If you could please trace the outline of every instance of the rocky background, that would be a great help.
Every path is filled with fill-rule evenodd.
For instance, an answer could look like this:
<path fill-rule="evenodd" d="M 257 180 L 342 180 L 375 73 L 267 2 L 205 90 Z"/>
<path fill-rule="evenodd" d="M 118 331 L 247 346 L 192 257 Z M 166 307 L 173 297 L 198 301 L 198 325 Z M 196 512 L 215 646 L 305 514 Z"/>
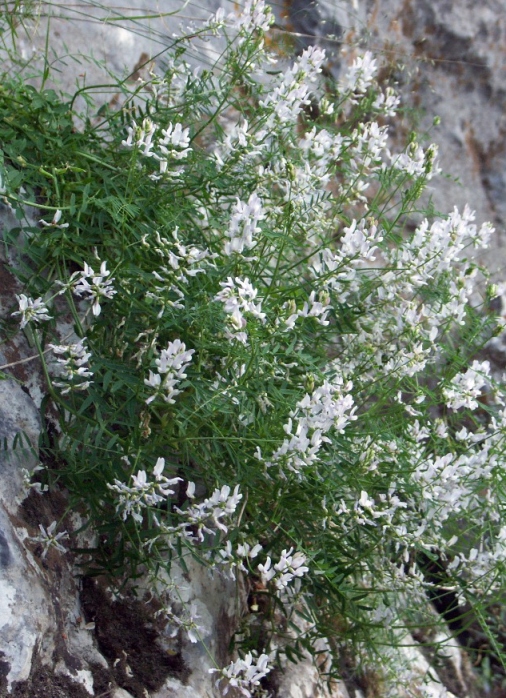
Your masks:
<path fill-rule="evenodd" d="M 79 577 L 70 548 L 84 544 L 81 536 L 72 533 L 61 542 L 66 552 L 53 548 L 45 556 L 36 536 L 67 510 L 64 493 L 46 493 L 27 487 L 25 475 L 38 466 L 39 407 L 45 391 L 37 362 L 23 334 L 0 345 L 0 368 L 14 377 L 0 383 L 0 698 L 87 698 L 202 698 L 220 695 L 207 671 L 211 664 L 202 644 L 166 637 L 154 617 L 148 596 L 113 598 L 105 582 Z M 329 51 L 329 69 L 335 76 L 358 52 L 368 49 L 378 58 L 384 78 L 398 83 L 406 113 L 393 134 L 400 142 L 416 123 L 418 129 L 439 145 L 441 167 L 449 175 L 432 181 L 430 193 L 435 208 L 443 213 L 468 203 L 476 210 L 477 223 L 490 219 L 496 227 L 495 241 L 481 260 L 498 283 L 506 281 L 506 57 L 506 0 L 370 0 L 287 1 L 273 6 L 278 21 L 270 40 L 287 54 L 317 41 Z M 219 0 L 205 0 L 197 5 L 171 0 L 159 0 L 157 7 L 134 0 L 122 0 L 120 9 L 76 2 L 42 3 L 36 18 L 16 27 L 15 50 L 22 61 L 2 66 L 16 73 L 23 69 L 28 80 L 42 63 L 47 33 L 53 74 L 59 77 L 57 87 L 70 94 L 80 89 L 99 103 L 121 100 L 111 86 L 111 74 L 136 82 L 150 57 L 155 62 L 181 24 L 207 17 L 219 7 Z M 187 574 L 175 569 L 185 590 L 185 602 L 196 604 L 206 643 L 218 660 L 228 664 L 227 651 L 237 616 L 247 608 L 243 590 L 197 566 Z M 413 683 L 411 696 L 477 698 L 479 694 L 471 665 L 456 643 L 445 648 L 446 659 L 437 665 L 407 636 L 406 656 L 416 674 L 430 679 L 426 694 Z M 343 669 L 344 680 L 329 689 L 319 685 L 311 657 L 276 676 L 271 689 L 278 698 L 386 698 L 372 676 L 360 678 Z M 7 314 L 19 289 L 8 267 L 13 261 L 0 256 L 0 314 Z M 190 48 L 188 58 L 203 65 L 213 66 L 217 56 L 204 41 Z M 78 511 L 67 515 L 63 528 L 76 532 L 82 522 Z M 6 230 L 14 225 L 7 210 L 1 210 L 0 227 Z M 503 359 L 501 341 L 494 348 L 498 366 Z M 490 698 L 506 696 L 497 685 Z M 441 126 L 433 127 L 434 116 L 441 116 Z M 131 16 L 130 20 L 116 21 L 119 14 Z"/>

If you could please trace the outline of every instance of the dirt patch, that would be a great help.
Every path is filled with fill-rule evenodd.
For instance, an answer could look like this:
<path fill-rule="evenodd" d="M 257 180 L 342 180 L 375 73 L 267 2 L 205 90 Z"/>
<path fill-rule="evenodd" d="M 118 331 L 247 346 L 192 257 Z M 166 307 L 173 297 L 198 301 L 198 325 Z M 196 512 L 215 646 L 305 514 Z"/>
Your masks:
<path fill-rule="evenodd" d="M 7 689 L 7 677 L 10 670 L 10 666 L 8 662 L 4 659 L 5 655 L 4 651 L 0 651 L 0 696 L 2 696 L 6 693 Z"/>
<path fill-rule="evenodd" d="M 11 304 L 15 304 L 15 294 L 20 288 L 20 284 L 14 276 L 9 270 L 7 265 L 3 262 L 0 262 L 0 299 L 1 303 L 6 305 Z"/>
<path fill-rule="evenodd" d="M 99 649 L 110 663 L 112 673 L 117 684 L 137 698 L 145 698 L 144 688 L 154 692 L 160 688 L 169 675 L 183 681 L 188 673 L 184 665 L 181 654 L 170 655 L 157 644 L 159 633 L 156 622 L 147 605 L 135 598 L 123 600 L 110 600 L 105 590 L 105 582 L 96 578 L 85 577 L 82 584 L 81 603 L 86 622 L 95 622 L 95 635 Z"/>
<path fill-rule="evenodd" d="M 67 510 L 68 504 L 67 500 L 63 494 L 57 490 L 52 490 L 42 495 L 37 493 L 35 489 L 31 489 L 26 497 L 19 506 L 19 514 L 24 521 L 37 530 L 40 523 L 46 527 L 54 521 L 58 521 L 63 517 Z"/>
<path fill-rule="evenodd" d="M 32 673 L 30 677 L 27 681 L 15 682 L 10 693 L 0 693 L 0 697 L 19 698 L 89 698 L 89 694 L 83 686 L 74 682 L 69 678 L 63 675 L 53 673 L 49 668 L 38 665 Z"/>

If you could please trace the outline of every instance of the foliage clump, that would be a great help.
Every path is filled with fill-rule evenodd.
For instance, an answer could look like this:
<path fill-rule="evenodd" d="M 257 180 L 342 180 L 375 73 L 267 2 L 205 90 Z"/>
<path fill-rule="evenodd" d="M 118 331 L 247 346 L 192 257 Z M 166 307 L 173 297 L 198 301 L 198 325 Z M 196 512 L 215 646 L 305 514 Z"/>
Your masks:
<path fill-rule="evenodd" d="M 103 111 L 76 128 L 72 105 L 51 92 L 7 81 L 0 87 L 3 201 L 21 221 L 7 242 L 18 249 L 17 272 L 27 287 L 12 315 L 37 346 L 48 381 L 48 414 L 57 414 L 58 436 L 44 445 L 65 463 L 53 471 L 100 535 L 91 566 L 122 578 L 144 569 L 165 601 L 163 612 L 174 628 L 199 641 L 199 624 L 191 609 L 176 614 L 177 590 L 159 591 L 172 563 L 194 557 L 218 574 L 243 577 L 268 604 L 253 603 L 236 646 L 239 657 L 227 667 L 215 667 L 219 684 L 236 686 L 245 696 L 258 690 L 278 655 L 325 647 L 334 659 L 327 677 L 339 676 L 339 654 L 348 646 L 365 666 L 374 651 L 385 660 L 386 686 L 410 684 L 410 672 L 399 649 L 412 625 L 436 622 L 426 600 L 438 592 L 431 569 L 436 564 L 459 604 L 482 608 L 503 583 L 506 530 L 503 513 L 506 419 L 504 398 L 485 361 L 469 362 L 493 330 L 476 300 L 480 272 L 466 257 L 468 248 L 485 246 L 493 230 L 487 223 L 478 229 L 469 208 L 429 220 L 417 209 L 419 197 L 437 171 L 435 145 L 425 149 L 413 139 L 400 154 L 389 150 L 388 126 L 400 104 L 394 90 L 375 83 L 376 63 L 370 54 L 357 58 L 338 85 L 324 78 L 325 53 L 313 46 L 285 66 L 263 48 L 271 16 L 261 0 L 247 3 L 241 17 L 218 12 L 197 35 L 227 37 L 227 49 L 213 71 L 192 70 L 183 55 L 194 36 L 180 39 L 165 71 L 126 96 L 120 111 Z M 37 226 L 26 219 L 27 203 L 44 212 Z M 42 537 L 48 547 L 62 534 L 50 527 Z M 285 617 L 286 637 L 280 637 L 280 617 Z"/>

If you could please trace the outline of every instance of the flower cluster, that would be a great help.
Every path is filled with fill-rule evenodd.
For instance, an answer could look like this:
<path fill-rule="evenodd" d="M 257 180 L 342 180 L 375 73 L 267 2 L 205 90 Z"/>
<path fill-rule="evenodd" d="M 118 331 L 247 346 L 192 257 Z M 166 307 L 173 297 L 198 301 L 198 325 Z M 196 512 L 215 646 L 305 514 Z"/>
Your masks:
<path fill-rule="evenodd" d="M 408 147 L 407 151 L 398 155 L 390 155 L 393 167 L 402 171 L 409 175 L 418 177 L 425 176 L 429 181 L 435 175 L 440 172 L 440 168 L 436 165 L 437 151 L 437 147 L 434 143 L 424 151 L 422 147 L 414 141 Z"/>
<path fill-rule="evenodd" d="M 271 669 L 268 655 L 262 654 L 255 660 L 251 652 L 248 652 L 245 657 L 234 661 L 229 665 L 220 670 L 213 668 L 208 671 L 211 673 L 219 673 L 219 677 L 215 684 L 218 685 L 224 680 L 228 682 L 223 692 L 224 696 L 228 693 L 229 687 L 234 687 L 238 689 L 240 694 L 249 698 L 253 695 L 250 689 L 260 686 L 260 680 L 266 676 Z"/>
<path fill-rule="evenodd" d="M 224 282 L 219 282 L 223 290 L 215 295 L 214 300 L 219 301 L 223 303 L 225 313 L 229 316 L 228 321 L 229 327 L 227 330 L 227 336 L 247 345 L 248 336 L 244 329 L 247 323 L 244 312 L 263 322 L 266 316 L 261 309 L 261 302 L 254 302 L 259 292 L 253 286 L 248 278 L 241 279 L 237 276 L 234 280 L 230 277 Z"/>
<path fill-rule="evenodd" d="M 172 240 L 162 237 L 157 230 L 153 236 L 143 235 L 142 242 L 144 247 L 155 252 L 157 256 L 161 257 L 164 263 L 151 272 L 155 279 L 161 283 L 146 293 L 146 298 L 153 299 L 161 306 L 158 316 L 159 320 L 168 309 L 183 309 L 186 295 L 181 288 L 181 284 L 188 285 L 191 279 L 202 273 L 205 273 L 214 266 L 213 260 L 217 258 L 218 254 L 191 244 L 182 244 L 178 235 L 179 231 L 177 227 L 172 231 Z"/>
<path fill-rule="evenodd" d="M 263 31 L 267 31 L 274 20 L 273 13 L 263 0 L 247 0 L 239 15 L 228 14 L 228 20 L 232 27 L 239 30 L 242 35 L 240 41 L 242 41 L 251 36 L 251 33 L 258 30 Z"/>
<path fill-rule="evenodd" d="M 143 510 L 150 507 L 152 508 L 166 501 L 168 497 L 174 494 L 172 487 L 182 480 L 178 477 L 169 479 L 163 475 L 165 467 L 165 459 L 159 457 L 153 471 L 154 481 L 149 480 L 145 470 L 139 470 L 136 475 L 132 475 L 132 485 L 127 485 L 115 478 L 114 484 L 108 484 L 109 489 L 119 495 L 116 509 L 125 521 L 130 515 L 138 524 L 143 522 Z"/>
<path fill-rule="evenodd" d="M 453 410 L 457 410 L 464 407 L 471 410 L 475 410 L 479 404 L 477 399 L 481 394 L 490 376 L 490 365 L 488 361 L 473 361 L 471 367 L 463 373 L 459 374 L 452 379 L 451 387 L 443 389 L 443 394 L 446 400 L 447 406 Z"/>
<path fill-rule="evenodd" d="M 238 254 L 242 254 L 244 249 L 251 249 L 255 244 L 253 237 L 254 233 L 259 232 L 258 222 L 266 217 L 262 207 L 262 203 L 255 191 L 249 198 L 247 203 L 242 202 L 238 199 L 236 204 L 233 206 L 229 229 L 226 232 L 226 236 L 231 239 L 225 243 L 224 249 L 225 255 Z"/>
<path fill-rule="evenodd" d="M 366 51 L 363 56 L 359 56 L 354 60 L 352 64 L 348 69 L 344 77 L 338 85 L 342 93 L 355 93 L 364 94 L 373 82 L 375 76 L 377 72 L 377 64 L 371 52 Z"/>
<path fill-rule="evenodd" d="M 298 402 L 295 410 L 291 415 L 283 428 L 288 437 L 265 464 L 269 467 L 278 465 L 296 473 L 300 473 L 301 469 L 313 464 L 319 459 L 320 451 L 325 443 L 330 443 L 331 439 L 326 434 L 332 430 L 342 433 L 347 425 L 356 419 L 354 401 L 350 391 L 353 387 L 351 381 L 345 383 L 339 374 L 332 382 L 326 381 L 310 395 L 306 393 L 303 399 Z M 293 419 L 298 420 L 294 429 Z M 263 460 L 262 455 L 258 451 L 258 457 Z"/>
<path fill-rule="evenodd" d="M 167 173 L 169 160 L 179 161 L 187 158 L 191 150 L 190 143 L 189 128 L 183 128 L 180 123 L 169 124 L 166 129 L 161 129 L 162 137 L 155 142 L 153 138 L 159 126 L 150 120 L 147 116 L 139 127 L 135 121 L 128 129 L 128 138 L 122 141 L 122 145 L 128 148 L 137 148 L 144 156 L 153 158 L 159 162 L 159 175 L 152 175 L 153 180 Z M 180 171 L 174 170 L 170 175 L 178 176 Z"/>
<path fill-rule="evenodd" d="M 278 591 L 285 589 L 294 579 L 303 577 L 309 570 L 305 563 L 307 559 L 303 553 L 297 552 L 293 554 L 293 547 L 288 550 L 283 550 L 279 561 L 273 565 L 270 557 L 268 557 L 264 565 L 258 565 L 257 568 L 261 576 L 263 582 L 266 584 L 273 582 Z"/>
<path fill-rule="evenodd" d="M 83 339 L 76 343 L 69 345 L 49 345 L 57 356 L 56 360 L 62 371 L 61 376 L 67 383 L 56 382 L 52 383 L 57 387 L 62 388 L 62 394 L 66 394 L 72 390 L 86 390 L 93 381 L 87 380 L 94 375 L 87 365 L 92 353 L 86 350 L 86 339 Z"/>
<path fill-rule="evenodd" d="M 20 328 L 22 329 L 31 322 L 37 323 L 50 320 L 49 310 L 44 302 L 40 297 L 34 300 L 23 294 L 18 295 L 16 295 L 19 305 L 19 310 L 12 313 L 12 316 L 20 315 L 21 317 Z"/>
<path fill-rule="evenodd" d="M 101 314 L 101 304 L 102 299 L 110 299 L 117 293 L 112 284 L 115 278 L 108 278 L 111 273 L 107 268 L 107 263 L 102 261 L 99 273 L 95 273 L 93 269 L 85 262 L 83 272 L 77 273 L 71 277 L 70 284 L 75 279 L 73 286 L 74 293 L 80 296 L 92 301 L 92 314 L 97 317 Z"/>
<path fill-rule="evenodd" d="M 215 489 L 212 495 L 199 504 L 193 504 L 188 507 L 184 511 L 176 507 L 176 511 L 185 517 L 187 523 L 184 525 L 189 525 L 196 528 L 196 538 L 200 541 L 204 541 L 204 533 L 215 535 L 215 529 L 210 527 L 211 525 L 225 533 L 229 532 L 226 522 L 235 512 L 242 496 L 239 492 L 239 485 L 236 485 L 231 495 L 231 489 L 227 484 L 222 487 Z M 190 499 L 194 499 L 195 484 L 190 482 L 188 487 L 187 494 Z"/>
<path fill-rule="evenodd" d="M 292 125 L 296 122 L 298 115 L 303 107 L 310 104 L 310 85 L 316 82 L 326 58 L 323 50 L 317 47 L 310 47 L 304 51 L 291 67 L 286 70 L 261 103 L 262 107 L 272 111 L 272 115 L 268 122 L 268 126 L 276 127 Z"/>
<path fill-rule="evenodd" d="M 185 344 L 178 339 L 168 343 L 167 348 L 162 350 L 159 357 L 155 361 L 157 368 L 157 374 L 150 370 L 148 379 L 144 380 L 145 385 L 155 389 L 155 393 L 146 399 L 146 404 L 150 404 L 160 395 L 167 404 L 175 404 L 174 398 L 182 392 L 177 387 L 186 376 L 186 370 L 190 363 L 195 350 L 191 349 L 187 350 Z"/>
<path fill-rule="evenodd" d="M 331 309 L 330 300 L 328 294 L 324 292 L 320 294 L 319 300 L 316 300 L 316 292 L 312 291 L 308 300 L 304 302 L 302 309 L 292 312 L 288 318 L 284 321 L 287 329 L 293 329 L 298 318 L 305 318 L 312 317 L 320 324 L 324 326 L 329 324 L 327 317 Z M 291 309 L 294 304 L 287 303 L 287 309 Z"/>
<path fill-rule="evenodd" d="M 262 551 L 262 546 L 257 543 L 251 546 L 248 542 L 241 543 L 234 549 L 230 540 L 227 540 L 224 548 L 221 548 L 218 552 L 216 559 L 217 564 L 225 566 L 230 571 L 230 575 L 232 579 L 236 578 L 234 570 L 238 569 L 244 572 L 248 572 L 248 568 L 244 564 L 245 561 L 254 559 Z"/>

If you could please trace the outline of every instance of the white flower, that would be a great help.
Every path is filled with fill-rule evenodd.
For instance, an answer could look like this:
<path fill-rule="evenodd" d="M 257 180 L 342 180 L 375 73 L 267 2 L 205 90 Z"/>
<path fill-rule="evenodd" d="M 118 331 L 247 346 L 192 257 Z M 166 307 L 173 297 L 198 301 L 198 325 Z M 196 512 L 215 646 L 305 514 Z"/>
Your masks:
<path fill-rule="evenodd" d="M 255 191 L 249 198 L 247 204 L 238 199 L 232 210 L 232 214 L 229 227 L 225 234 L 231 239 L 225 243 L 224 250 L 226 255 L 237 254 L 242 254 L 244 248 L 250 249 L 256 244 L 253 237 L 254 233 L 259 232 L 258 222 L 266 217 L 262 207 L 262 203 Z"/>
<path fill-rule="evenodd" d="M 110 490 L 119 494 L 118 502 L 115 510 L 122 515 L 124 521 L 129 515 L 140 524 L 143 520 L 142 510 L 148 507 L 155 507 L 164 502 L 174 493 L 173 486 L 182 481 L 179 477 L 169 479 L 162 474 L 166 463 L 163 458 L 158 458 L 156 465 L 153 469 L 154 481 L 150 480 L 145 470 L 138 470 L 137 474 L 132 476 L 130 486 L 115 479 L 113 484 L 107 485 Z"/>
<path fill-rule="evenodd" d="M 157 396 L 160 391 L 162 378 L 161 380 L 161 374 L 157 373 L 155 374 L 153 371 L 149 370 L 149 375 L 148 379 L 144 379 L 144 384 L 155 389 L 155 393 L 148 398 L 145 402 L 149 404 L 155 400 Z"/>
<path fill-rule="evenodd" d="M 153 474 L 154 474 L 156 480 L 159 481 L 162 479 L 163 473 L 165 466 L 165 459 L 161 457 L 159 457 L 155 466 L 153 470 Z"/>
<path fill-rule="evenodd" d="M 239 659 L 220 670 L 214 668 L 209 669 L 209 673 L 219 673 L 220 676 L 216 683 L 217 686 L 224 679 L 229 682 L 222 694 L 226 695 L 229 687 L 234 687 L 239 689 L 240 693 L 248 698 L 252 696 L 252 691 L 256 687 L 260 685 L 260 681 L 272 669 L 268 665 L 269 659 L 267 654 L 261 654 L 255 662 L 252 654 L 250 651 L 243 659 Z"/>
<path fill-rule="evenodd" d="M 275 569 L 272 566 L 272 559 L 268 556 L 265 564 L 258 564 L 257 569 L 260 574 L 263 583 L 266 584 L 268 583 L 275 577 L 276 573 Z"/>
<path fill-rule="evenodd" d="M 251 547 L 248 543 L 244 543 L 237 546 L 237 554 L 241 557 L 248 557 L 252 559 L 258 555 L 264 547 L 258 543 Z"/>
<path fill-rule="evenodd" d="M 372 82 L 377 71 L 377 64 L 371 52 L 367 51 L 362 57 L 357 57 L 348 70 L 343 80 L 339 82 L 339 87 L 342 92 L 365 93 Z"/>
<path fill-rule="evenodd" d="M 41 297 L 34 300 L 23 294 L 16 295 L 19 305 L 19 311 L 12 312 L 12 316 L 20 315 L 21 319 L 20 328 L 22 329 L 30 322 L 38 323 L 42 321 L 46 321 L 52 319 L 46 306 Z"/>
<path fill-rule="evenodd" d="M 176 386 L 186 377 L 186 370 L 191 362 L 193 354 L 196 353 L 194 349 L 187 350 L 185 345 L 179 338 L 168 344 L 167 348 L 162 350 L 158 359 L 154 360 L 157 366 L 158 374 L 150 370 L 148 379 L 143 380 L 145 384 L 155 389 L 155 393 L 146 400 L 146 404 L 150 404 L 159 394 L 169 404 L 175 404 L 174 398 L 181 392 Z"/>
<path fill-rule="evenodd" d="M 479 404 L 476 398 L 480 396 L 490 374 L 490 365 L 488 361 L 479 362 L 474 360 L 471 366 L 466 372 L 459 374 L 453 378 L 450 388 L 445 388 L 443 391 L 447 406 L 454 410 L 464 407 L 473 410 L 477 408 Z"/>
<path fill-rule="evenodd" d="M 34 541 L 42 543 L 44 549 L 41 557 L 45 558 L 50 548 L 54 548 L 60 552 L 65 553 L 66 549 L 59 541 L 63 538 L 68 536 L 67 531 L 65 531 L 55 534 L 55 530 L 57 525 L 57 521 L 53 521 L 48 527 L 47 529 L 39 523 L 40 535 L 29 538 Z"/>
<path fill-rule="evenodd" d="M 100 271 L 97 275 L 92 268 L 85 262 L 84 269 L 79 275 L 77 284 L 74 287 L 74 292 L 78 295 L 87 297 L 93 300 L 92 311 L 94 316 L 100 315 L 101 311 L 100 300 L 104 298 L 110 299 L 114 296 L 116 292 L 112 286 L 113 278 L 107 279 L 111 272 L 107 270 L 107 262 L 101 262 Z"/>
<path fill-rule="evenodd" d="M 309 569 L 305 564 L 307 558 L 303 553 L 297 552 L 293 554 L 293 547 L 288 550 L 283 550 L 279 560 L 273 567 L 271 558 L 267 557 L 265 565 L 259 564 L 257 568 L 265 585 L 274 580 L 274 584 L 279 591 L 285 588 L 296 578 L 301 578 Z"/>
<path fill-rule="evenodd" d="M 41 219 L 39 221 L 43 226 L 48 227 L 54 227 L 64 229 L 69 227 L 68 223 L 59 224 L 62 215 L 62 211 L 58 209 L 55 213 L 51 222 L 47 222 Z"/>
<path fill-rule="evenodd" d="M 89 378 L 93 376 L 92 372 L 86 365 L 91 357 L 91 353 L 87 351 L 85 344 L 86 339 L 82 339 L 78 342 L 70 345 L 56 345 L 50 344 L 49 346 L 56 355 L 60 355 L 65 358 L 57 358 L 56 361 L 62 366 L 62 377 L 70 383 L 66 383 L 54 382 L 54 385 L 63 389 L 61 394 L 65 394 L 73 390 L 84 390 L 88 388 L 91 382 L 90 380 L 83 381 L 82 378 Z"/>

